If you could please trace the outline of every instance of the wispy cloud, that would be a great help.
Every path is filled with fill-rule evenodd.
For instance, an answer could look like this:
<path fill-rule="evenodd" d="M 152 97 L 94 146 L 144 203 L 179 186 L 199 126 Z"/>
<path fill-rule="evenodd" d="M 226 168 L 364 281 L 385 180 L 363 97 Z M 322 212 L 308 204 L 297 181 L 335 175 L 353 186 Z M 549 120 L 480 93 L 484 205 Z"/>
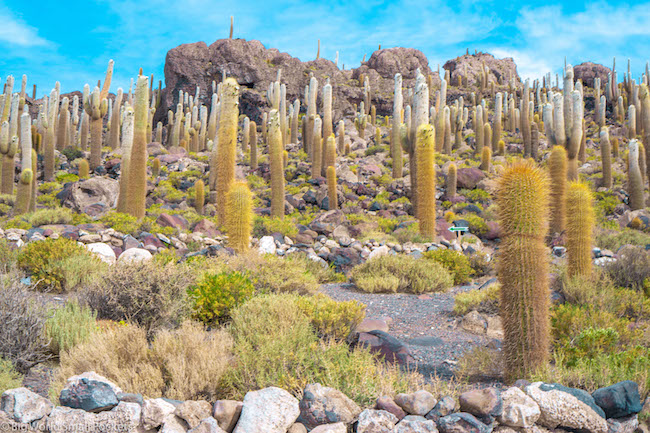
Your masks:
<path fill-rule="evenodd" d="M 7 9 L 1 6 L 0 7 L 0 38 L 0 42 L 16 46 L 24 47 L 43 46 L 48 44 L 49 42 L 39 36 L 37 29 L 27 24 L 20 19 L 16 17 Z"/>

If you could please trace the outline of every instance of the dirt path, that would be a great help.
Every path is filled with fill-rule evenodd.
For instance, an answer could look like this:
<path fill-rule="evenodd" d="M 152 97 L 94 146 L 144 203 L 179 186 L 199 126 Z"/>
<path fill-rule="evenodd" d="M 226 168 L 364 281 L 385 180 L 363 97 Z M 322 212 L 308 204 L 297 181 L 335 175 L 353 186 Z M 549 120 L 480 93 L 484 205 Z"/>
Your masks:
<path fill-rule="evenodd" d="M 392 322 L 389 329 L 389 333 L 407 345 L 412 354 L 419 364 L 418 368 L 424 375 L 435 374 L 443 378 L 453 377 L 453 367 L 462 355 L 473 347 L 487 345 L 492 339 L 467 332 L 457 325 L 459 319 L 452 313 L 455 296 L 460 293 L 478 288 L 480 284 L 455 287 L 446 293 L 435 293 L 423 295 L 401 294 L 373 294 L 357 291 L 352 284 L 327 284 L 322 286 L 321 291 L 336 300 L 343 301 L 356 300 L 366 305 L 366 317 L 373 319 L 391 318 Z"/>

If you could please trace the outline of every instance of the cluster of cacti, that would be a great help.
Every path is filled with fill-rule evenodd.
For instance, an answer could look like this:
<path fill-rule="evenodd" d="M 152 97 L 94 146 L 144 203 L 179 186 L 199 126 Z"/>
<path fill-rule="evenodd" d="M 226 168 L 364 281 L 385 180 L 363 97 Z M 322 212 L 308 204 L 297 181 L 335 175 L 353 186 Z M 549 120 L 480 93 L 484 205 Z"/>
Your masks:
<path fill-rule="evenodd" d="M 500 227 L 502 232 L 497 271 L 501 285 L 500 308 L 504 332 L 503 347 L 506 372 L 509 378 L 525 377 L 539 367 L 545 364 L 548 359 L 550 347 L 549 334 L 550 323 L 549 314 L 550 299 L 548 275 L 549 275 L 548 251 L 544 241 L 548 228 L 548 217 L 549 189 L 546 174 L 530 162 L 520 161 L 507 168 L 499 180 L 497 195 Z"/>

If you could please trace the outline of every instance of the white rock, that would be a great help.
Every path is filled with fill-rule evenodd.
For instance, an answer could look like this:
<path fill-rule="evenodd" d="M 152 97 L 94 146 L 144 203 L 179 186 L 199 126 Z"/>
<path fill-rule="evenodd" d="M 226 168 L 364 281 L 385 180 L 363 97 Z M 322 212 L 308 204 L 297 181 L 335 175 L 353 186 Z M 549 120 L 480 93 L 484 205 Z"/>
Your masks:
<path fill-rule="evenodd" d="M 434 421 L 423 419 L 409 419 L 409 416 L 400 421 L 397 425 L 393 432 L 396 433 L 438 433 L 438 430 Z"/>
<path fill-rule="evenodd" d="M 98 382 L 102 382 L 108 385 L 115 394 L 123 392 L 121 388 L 111 381 L 103 376 L 100 375 L 93 371 L 89 371 L 71 377 L 67 379 L 66 384 L 66 388 L 84 379 L 93 380 Z"/>
<path fill-rule="evenodd" d="M 165 419 L 161 429 L 160 428 L 160 433 L 186 433 L 188 429 L 187 423 L 180 418 L 172 414 L 173 415 L 168 415 Z"/>
<path fill-rule="evenodd" d="M 388 254 L 390 250 L 389 246 L 384 245 L 379 247 L 378 247 L 371 251 L 368 256 L 368 260 L 370 260 L 374 258 L 384 256 Z"/>
<path fill-rule="evenodd" d="M 4 411 L 17 422 L 24 423 L 30 423 L 41 419 L 47 416 L 52 412 L 54 405 L 48 400 L 26 388 L 18 388 L 5 391 L 2 395 L 0 402 L 0 410 Z"/>
<path fill-rule="evenodd" d="M 259 253 L 262 254 L 275 254 L 276 252 L 276 247 L 274 239 L 272 236 L 265 236 L 260 239 L 259 244 Z"/>
<path fill-rule="evenodd" d="M 95 243 L 85 244 L 86 248 L 95 255 L 99 257 L 102 261 L 111 265 L 115 264 L 117 260 L 114 250 L 107 244 L 100 242 Z"/>
<path fill-rule="evenodd" d="M 170 403 L 161 398 L 145 400 L 142 410 L 142 422 L 145 429 L 153 429 L 158 427 L 164 423 L 167 417 L 175 412 L 176 407 Z"/>
<path fill-rule="evenodd" d="M 392 433 L 398 420 L 396 416 L 389 412 L 382 410 L 366 409 L 360 413 L 357 428 L 357 433 Z"/>
<path fill-rule="evenodd" d="M 118 263 L 126 263 L 141 262 L 151 260 L 153 257 L 151 253 L 148 250 L 140 248 L 130 248 L 121 254 L 118 259 Z"/>
<path fill-rule="evenodd" d="M 322 425 L 318 426 L 311 431 L 311 433 L 346 433 L 347 431 L 346 425 L 342 422 L 338 422 L 338 423 Z"/>
<path fill-rule="evenodd" d="M 246 394 L 244 398 L 242 412 L 236 427 L 233 433 L 285 433 L 288 429 L 296 420 L 300 414 L 299 401 L 286 391 L 275 387 L 270 387 L 255 391 L 251 391 Z"/>
<path fill-rule="evenodd" d="M 517 387 L 511 387 L 501 393 L 503 404 L 503 409 L 502 414 L 497 418 L 500 424 L 512 427 L 519 427 L 528 428 L 532 427 L 539 418 L 541 414 L 538 404 L 530 397 Z"/>
<path fill-rule="evenodd" d="M 198 426 L 188 431 L 188 433 L 227 433 L 222 429 L 220 428 L 215 418 L 209 417 L 210 418 L 203 419 Z"/>

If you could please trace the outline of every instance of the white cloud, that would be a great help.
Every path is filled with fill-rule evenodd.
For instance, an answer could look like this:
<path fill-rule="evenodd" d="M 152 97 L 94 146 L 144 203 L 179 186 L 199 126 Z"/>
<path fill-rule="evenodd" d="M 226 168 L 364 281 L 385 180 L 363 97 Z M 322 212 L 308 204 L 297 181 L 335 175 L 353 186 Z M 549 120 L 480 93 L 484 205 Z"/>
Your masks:
<path fill-rule="evenodd" d="M 0 41 L 15 46 L 28 47 L 48 45 L 47 41 L 39 36 L 37 30 L 15 17 L 6 9 L 0 8 L 0 21 L 3 25 L 0 25 Z"/>
<path fill-rule="evenodd" d="M 529 55 L 528 53 L 512 49 L 504 48 L 494 48 L 487 51 L 499 58 L 512 57 L 517 67 L 517 71 L 520 77 L 524 80 L 528 78 L 532 80 L 542 78 L 547 72 L 551 72 L 554 70 L 544 58 Z"/>

